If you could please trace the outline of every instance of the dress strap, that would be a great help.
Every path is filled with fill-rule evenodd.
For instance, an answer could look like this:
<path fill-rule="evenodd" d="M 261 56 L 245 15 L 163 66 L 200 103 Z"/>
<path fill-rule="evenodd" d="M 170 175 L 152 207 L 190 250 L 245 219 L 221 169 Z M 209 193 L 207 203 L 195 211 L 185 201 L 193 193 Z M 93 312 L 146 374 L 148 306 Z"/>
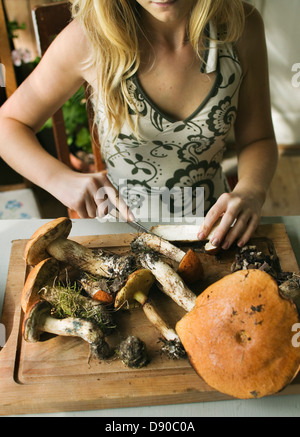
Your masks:
<path fill-rule="evenodd" d="M 217 70 L 218 60 L 218 52 L 217 37 L 217 33 L 215 28 L 211 22 L 209 22 L 208 25 L 208 42 L 207 57 L 205 61 L 205 68 L 203 72 L 207 73 L 208 74 L 216 71 Z"/>

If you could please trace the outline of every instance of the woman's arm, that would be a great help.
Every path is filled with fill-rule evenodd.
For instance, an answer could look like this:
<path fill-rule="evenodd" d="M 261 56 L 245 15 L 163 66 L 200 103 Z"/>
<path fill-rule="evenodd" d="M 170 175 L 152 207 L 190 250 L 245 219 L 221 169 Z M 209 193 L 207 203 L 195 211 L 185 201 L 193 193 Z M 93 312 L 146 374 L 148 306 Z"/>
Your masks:
<path fill-rule="evenodd" d="M 258 225 L 263 204 L 277 165 L 278 151 L 273 128 L 271 115 L 269 85 L 267 53 L 265 39 L 263 22 L 259 13 L 254 9 L 246 6 L 246 24 L 243 36 L 239 42 L 237 48 L 243 71 L 243 81 L 240 90 L 237 119 L 235 125 L 235 133 L 238 158 L 238 182 L 232 193 L 224 193 L 208 213 L 205 219 L 203 233 L 199 238 L 204 239 L 218 218 L 222 216 L 220 224 L 214 234 L 213 240 L 215 245 L 221 245 L 225 249 L 229 248 L 236 239 L 240 247 L 246 244 Z M 235 222 L 234 227 L 230 226 Z"/>
<path fill-rule="evenodd" d="M 105 173 L 98 173 L 90 175 L 75 172 L 46 152 L 37 141 L 35 134 L 42 126 L 76 91 L 85 81 L 91 82 L 93 78 L 90 69 L 84 69 L 83 63 L 89 52 L 89 45 L 78 22 L 72 22 L 55 39 L 33 72 L 21 85 L 0 109 L 0 155 L 10 166 L 29 180 L 46 190 L 68 207 L 77 211 L 81 217 L 96 217 L 97 206 L 96 195 L 100 187 L 111 187 Z M 122 203 L 121 207 L 122 215 L 126 216 L 126 208 Z"/>

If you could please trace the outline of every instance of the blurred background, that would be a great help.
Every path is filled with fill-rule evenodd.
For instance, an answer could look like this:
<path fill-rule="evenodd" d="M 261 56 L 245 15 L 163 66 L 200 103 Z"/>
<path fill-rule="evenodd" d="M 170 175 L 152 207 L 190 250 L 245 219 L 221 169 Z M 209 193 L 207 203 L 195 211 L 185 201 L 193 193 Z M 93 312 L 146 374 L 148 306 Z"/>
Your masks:
<path fill-rule="evenodd" d="M 300 13 L 300 0 L 253 0 L 248 2 L 255 5 L 261 13 L 264 18 L 269 57 L 269 69 L 273 119 L 280 155 L 279 165 L 262 214 L 266 216 L 300 215 L 300 84 L 300 28 L 298 24 Z M 4 91 L 9 95 L 18 86 L 39 60 L 39 56 L 32 17 L 32 7 L 46 3 L 55 3 L 50 0 L 0 0 L 4 17 L 0 23 L 0 61 L 6 68 L 6 88 L 0 87 L 2 102 L 5 98 Z M 43 218 L 50 218 L 63 215 L 66 211 L 56 200 L 43 191 L 31 186 L 25 180 L 25 187 L 33 191 L 34 197 L 37 201 L 39 213 Z M 18 188 L 23 188 L 24 181 L 7 167 L 4 163 L 0 161 L 0 192 L 6 192 Z M 50 123 L 40 134 L 42 144 L 55 155 Z M 86 131 L 82 131 L 79 141 L 86 155 L 91 159 L 90 151 L 86 144 L 89 140 Z M 228 171 L 234 172 L 235 164 L 234 158 L 228 156 Z M 9 44 L 9 50 L 5 50 L 4 33 L 8 36 Z M 66 117 L 68 113 L 66 108 Z"/>

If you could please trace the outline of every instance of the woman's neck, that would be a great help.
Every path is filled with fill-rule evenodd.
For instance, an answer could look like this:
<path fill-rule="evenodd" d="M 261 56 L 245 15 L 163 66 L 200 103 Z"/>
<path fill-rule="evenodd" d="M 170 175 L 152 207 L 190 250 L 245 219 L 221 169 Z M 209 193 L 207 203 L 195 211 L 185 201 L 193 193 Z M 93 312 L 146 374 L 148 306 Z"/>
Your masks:
<path fill-rule="evenodd" d="M 146 40 L 152 47 L 158 45 L 175 51 L 180 49 L 185 46 L 188 40 L 187 33 L 187 18 L 182 18 L 175 22 L 162 22 L 158 20 L 154 17 L 149 14 L 145 11 L 141 11 L 141 24 L 142 33 Z"/>

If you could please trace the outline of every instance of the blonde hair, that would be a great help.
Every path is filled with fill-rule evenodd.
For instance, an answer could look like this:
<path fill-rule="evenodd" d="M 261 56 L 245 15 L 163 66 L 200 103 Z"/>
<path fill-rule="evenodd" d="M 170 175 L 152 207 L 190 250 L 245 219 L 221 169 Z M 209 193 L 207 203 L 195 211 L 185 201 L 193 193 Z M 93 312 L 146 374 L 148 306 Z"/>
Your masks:
<path fill-rule="evenodd" d="M 137 126 L 133 121 L 128 108 L 133 108 L 133 103 L 127 88 L 127 80 L 138 70 L 140 63 L 139 36 L 142 31 L 138 22 L 138 7 L 136 0 L 72 0 L 72 13 L 74 18 L 80 21 L 91 44 L 92 52 L 89 65 L 94 67 L 98 75 L 95 95 L 101 97 L 106 115 L 110 128 L 110 133 L 116 138 L 124 122 L 128 122 L 133 131 L 138 135 Z M 235 42 L 240 38 L 244 25 L 244 10 L 242 0 L 195 0 L 195 4 L 191 11 L 188 29 L 188 37 L 195 51 L 200 59 L 203 46 L 205 27 L 209 21 L 213 21 L 220 33 L 220 42 Z M 135 110 L 137 116 L 139 111 Z"/>

